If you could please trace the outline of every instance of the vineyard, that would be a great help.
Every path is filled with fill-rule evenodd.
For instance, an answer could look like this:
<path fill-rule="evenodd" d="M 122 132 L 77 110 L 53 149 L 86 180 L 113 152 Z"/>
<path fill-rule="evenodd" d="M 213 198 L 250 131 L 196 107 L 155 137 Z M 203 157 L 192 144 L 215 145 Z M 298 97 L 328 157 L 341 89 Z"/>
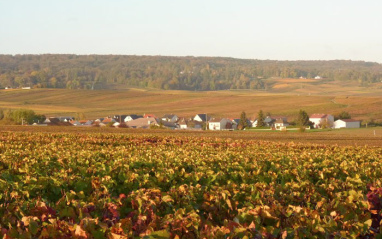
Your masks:
<path fill-rule="evenodd" d="M 113 133 L 55 132 L 1 132 L 0 137 L 0 238 L 111 238 L 115 239 L 130 238 L 380 238 L 380 227 L 382 203 L 382 147 L 366 147 L 332 146 L 295 143 L 285 143 L 225 138 L 120 134 Z"/>

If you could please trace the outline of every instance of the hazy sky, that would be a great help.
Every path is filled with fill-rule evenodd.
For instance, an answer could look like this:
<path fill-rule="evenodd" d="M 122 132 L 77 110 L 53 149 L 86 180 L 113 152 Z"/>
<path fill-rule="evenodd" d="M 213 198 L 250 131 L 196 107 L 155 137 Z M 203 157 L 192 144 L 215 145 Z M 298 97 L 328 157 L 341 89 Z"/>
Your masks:
<path fill-rule="evenodd" d="M 187 0 L 32 0 L 0 0 L 0 54 L 33 54 L 56 53 L 147 55 L 202 56 L 223 56 L 239 58 L 288 60 L 315 60 L 346 59 L 382 62 L 382 0 L 322 0 L 318 1 L 306 0 Z"/>

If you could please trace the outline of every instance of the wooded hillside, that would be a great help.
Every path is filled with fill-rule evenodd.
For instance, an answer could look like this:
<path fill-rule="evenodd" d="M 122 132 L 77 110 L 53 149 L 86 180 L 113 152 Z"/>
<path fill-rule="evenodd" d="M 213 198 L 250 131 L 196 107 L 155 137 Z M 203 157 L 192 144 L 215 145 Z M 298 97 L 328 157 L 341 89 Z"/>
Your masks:
<path fill-rule="evenodd" d="M 382 81 L 382 65 L 377 63 L 356 61 L 284 61 L 262 60 L 249 60 L 229 58 L 209 57 L 182 57 L 148 56 L 96 55 L 49 55 L 0 55 L 0 88 L 9 87 L 57 88 L 80 89 L 106 89 L 113 85 L 123 85 L 127 87 L 136 87 L 181 90 L 196 90 L 200 91 L 211 90 L 242 89 L 267 89 L 267 83 L 263 80 L 272 77 L 295 78 L 301 77 L 310 78 L 320 76 L 325 80 L 355 81 L 361 86 L 366 86 L 371 83 Z"/>

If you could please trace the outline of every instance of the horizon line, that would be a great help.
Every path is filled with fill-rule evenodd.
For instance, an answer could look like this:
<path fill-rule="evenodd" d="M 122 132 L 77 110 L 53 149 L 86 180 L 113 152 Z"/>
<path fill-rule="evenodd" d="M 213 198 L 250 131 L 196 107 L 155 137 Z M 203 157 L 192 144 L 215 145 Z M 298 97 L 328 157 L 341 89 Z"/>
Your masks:
<path fill-rule="evenodd" d="M 229 56 L 217 56 L 195 55 L 165 55 L 157 54 L 147 55 L 141 54 L 143 55 L 137 54 L 107 54 L 93 53 L 89 54 L 67 53 L 16 53 L 12 54 L 0 53 L 0 56 L 32 56 L 55 55 L 64 55 L 87 56 L 123 56 L 152 57 L 164 57 L 185 58 L 189 57 L 196 58 L 224 58 L 228 59 L 247 60 L 270 61 L 284 61 L 288 62 L 311 61 L 345 61 L 358 62 L 373 63 L 382 64 L 382 62 L 374 61 L 363 60 L 345 59 L 308 59 L 310 60 L 304 59 L 293 60 L 289 59 L 270 59 L 248 58 L 244 58 Z"/>

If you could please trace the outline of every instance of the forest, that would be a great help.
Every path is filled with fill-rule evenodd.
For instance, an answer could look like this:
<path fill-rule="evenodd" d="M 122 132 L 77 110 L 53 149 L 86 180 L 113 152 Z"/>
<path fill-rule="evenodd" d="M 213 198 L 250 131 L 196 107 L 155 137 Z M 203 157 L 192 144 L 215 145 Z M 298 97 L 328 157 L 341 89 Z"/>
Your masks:
<path fill-rule="evenodd" d="M 161 89 L 170 90 L 192 90 L 196 91 L 242 89 L 248 89 L 267 90 L 267 79 L 272 77 L 291 78 L 313 78 L 318 75 L 327 81 L 353 81 L 363 86 L 382 81 L 382 64 L 370 62 L 338 60 L 328 61 L 290 61 L 256 60 L 214 57 L 184 57 L 150 56 L 104 55 L 79 55 L 46 54 L 42 55 L 0 55 L 0 88 L 10 87 L 55 88 L 80 89 L 106 89 L 117 86 Z"/>

